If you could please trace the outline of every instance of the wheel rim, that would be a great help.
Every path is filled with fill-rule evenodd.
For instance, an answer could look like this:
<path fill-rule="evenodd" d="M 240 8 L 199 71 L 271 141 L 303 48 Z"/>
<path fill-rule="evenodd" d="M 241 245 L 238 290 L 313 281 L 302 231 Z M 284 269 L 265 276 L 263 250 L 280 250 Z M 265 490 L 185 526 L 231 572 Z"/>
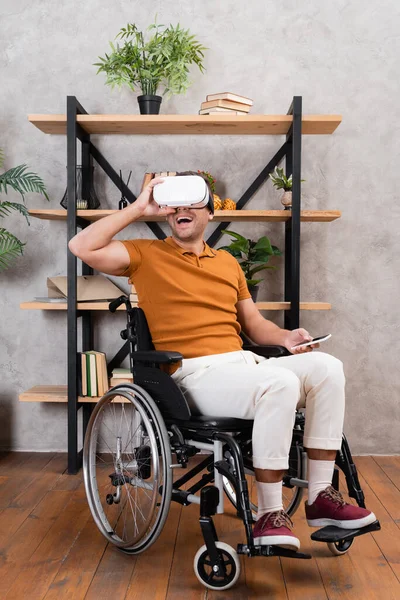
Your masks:
<path fill-rule="evenodd" d="M 328 546 L 334 554 L 335 552 L 342 554 L 348 551 L 354 540 L 354 538 L 350 538 L 350 539 L 341 540 L 337 542 L 332 542 L 328 544 Z"/>
<path fill-rule="evenodd" d="M 218 552 L 221 560 L 225 568 L 225 574 L 222 573 L 218 574 L 213 569 L 213 564 L 208 554 L 207 550 L 201 555 L 198 564 L 198 571 L 201 578 L 207 585 L 217 588 L 225 587 L 235 579 L 237 569 L 234 558 L 225 550 L 218 548 Z"/>
<path fill-rule="evenodd" d="M 157 409 L 144 391 L 132 385 L 132 389 L 120 389 L 114 392 L 109 392 L 100 402 L 93 414 L 88 427 L 84 450 L 84 470 L 85 486 L 89 504 L 95 522 L 107 540 L 120 548 L 139 551 L 154 542 L 161 530 L 169 509 L 172 481 L 170 474 L 171 459 L 167 433 Z"/>

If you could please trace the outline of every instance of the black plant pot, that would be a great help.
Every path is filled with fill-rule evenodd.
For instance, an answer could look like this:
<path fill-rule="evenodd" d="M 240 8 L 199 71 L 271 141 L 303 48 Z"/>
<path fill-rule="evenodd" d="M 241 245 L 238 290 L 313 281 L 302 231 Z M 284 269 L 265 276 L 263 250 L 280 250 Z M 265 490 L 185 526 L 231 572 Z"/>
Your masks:
<path fill-rule="evenodd" d="M 162 97 L 155 95 L 142 95 L 137 98 L 139 104 L 140 114 L 159 114 Z"/>
<path fill-rule="evenodd" d="M 249 289 L 249 291 L 254 302 L 256 302 L 258 294 L 259 288 L 256 286 L 250 286 Z"/>

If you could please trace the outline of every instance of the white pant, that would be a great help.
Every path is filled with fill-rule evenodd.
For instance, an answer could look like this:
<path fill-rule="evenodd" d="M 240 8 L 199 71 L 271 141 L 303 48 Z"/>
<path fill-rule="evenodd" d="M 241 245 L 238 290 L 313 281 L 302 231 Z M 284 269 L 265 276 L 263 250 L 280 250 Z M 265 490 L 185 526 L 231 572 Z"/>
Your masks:
<path fill-rule="evenodd" d="M 307 407 L 304 437 L 304 446 L 308 448 L 333 450 L 341 448 L 345 400 L 344 390 L 345 380 L 341 361 L 328 354 L 315 351 L 298 355 L 266 359 L 249 351 L 237 351 L 183 360 L 182 365 L 172 376 L 181 389 L 193 413 L 215 416 L 233 417 L 254 420 L 253 435 L 253 463 L 256 468 L 279 470 L 288 468 L 288 456 L 291 443 L 296 408 Z"/>

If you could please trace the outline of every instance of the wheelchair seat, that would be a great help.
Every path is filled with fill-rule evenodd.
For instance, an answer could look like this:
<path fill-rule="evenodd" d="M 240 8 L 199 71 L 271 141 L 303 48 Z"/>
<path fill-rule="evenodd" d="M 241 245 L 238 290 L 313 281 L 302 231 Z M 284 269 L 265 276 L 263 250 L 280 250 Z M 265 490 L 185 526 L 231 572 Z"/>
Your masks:
<path fill-rule="evenodd" d="M 247 420 L 238 418 L 226 417 L 212 417 L 204 415 L 191 415 L 190 419 L 186 420 L 175 420 L 176 425 L 185 429 L 206 430 L 215 430 L 226 432 L 241 432 L 245 430 L 251 430 L 253 426 L 253 420 Z"/>

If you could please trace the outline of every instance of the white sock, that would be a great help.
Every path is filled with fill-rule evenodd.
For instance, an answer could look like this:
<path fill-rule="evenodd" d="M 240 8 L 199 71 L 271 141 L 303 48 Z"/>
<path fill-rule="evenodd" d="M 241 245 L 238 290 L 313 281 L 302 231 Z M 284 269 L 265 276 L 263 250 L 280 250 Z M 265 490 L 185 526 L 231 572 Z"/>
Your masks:
<path fill-rule="evenodd" d="M 283 509 L 282 496 L 282 481 L 272 483 L 256 482 L 257 490 L 257 499 L 258 505 L 257 520 L 264 514 L 278 511 Z"/>
<path fill-rule="evenodd" d="M 334 469 L 335 461 L 315 460 L 308 458 L 307 461 L 308 489 L 308 503 L 309 505 L 313 503 L 320 492 L 324 490 L 332 484 L 333 473 Z"/>

